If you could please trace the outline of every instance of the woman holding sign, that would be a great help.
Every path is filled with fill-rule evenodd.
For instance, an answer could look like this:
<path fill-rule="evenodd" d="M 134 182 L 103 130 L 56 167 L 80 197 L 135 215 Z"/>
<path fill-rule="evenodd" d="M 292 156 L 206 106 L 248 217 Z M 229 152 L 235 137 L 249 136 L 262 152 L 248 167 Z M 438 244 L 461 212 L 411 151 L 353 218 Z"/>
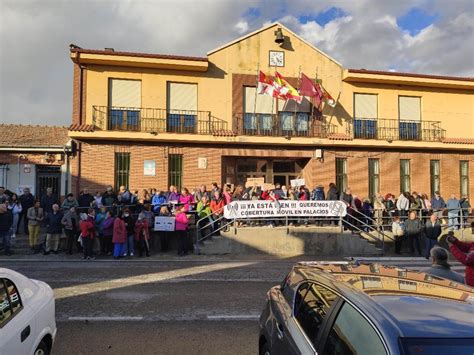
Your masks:
<path fill-rule="evenodd" d="M 181 206 L 177 206 L 175 213 L 175 229 L 178 240 L 178 255 L 183 256 L 187 254 L 186 246 L 187 242 L 187 236 L 188 224 L 189 220 L 185 213 L 184 209 L 184 205 L 179 205 Z"/>

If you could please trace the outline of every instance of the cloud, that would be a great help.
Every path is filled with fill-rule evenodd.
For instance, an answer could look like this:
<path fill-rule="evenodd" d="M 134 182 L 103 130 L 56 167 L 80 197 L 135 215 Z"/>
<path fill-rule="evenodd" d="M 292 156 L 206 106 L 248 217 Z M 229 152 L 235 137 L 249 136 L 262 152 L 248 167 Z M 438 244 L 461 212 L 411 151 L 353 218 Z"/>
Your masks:
<path fill-rule="evenodd" d="M 473 26 L 474 7 L 471 0 L 452 0 L 449 7 L 443 1 L 415 0 L 386 1 L 368 0 L 351 1 L 335 0 L 280 0 L 247 0 L 241 1 L 219 0 L 167 0 L 76 1 L 68 0 L 0 0 L 0 92 L 1 122 L 69 125 L 72 107 L 72 64 L 68 55 L 68 44 L 74 43 L 85 48 L 97 48 L 112 47 L 118 50 L 173 54 L 204 55 L 208 51 L 278 18 L 293 30 L 347 67 L 432 73 L 470 76 L 474 75 L 474 30 Z M 438 14 L 436 21 L 413 35 L 397 25 L 397 19 L 416 7 L 431 14 Z M 324 22 L 322 27 L 313 19 L 332 8 L 342 9 L 337 16 Z"/>
<path fill-rule="evenodd" d="M 241 20 L 234 26 L 238 33 L 241 34 L 246 34 L 244 33 L 248 32 L 249 26 L 246 20 Z"/>

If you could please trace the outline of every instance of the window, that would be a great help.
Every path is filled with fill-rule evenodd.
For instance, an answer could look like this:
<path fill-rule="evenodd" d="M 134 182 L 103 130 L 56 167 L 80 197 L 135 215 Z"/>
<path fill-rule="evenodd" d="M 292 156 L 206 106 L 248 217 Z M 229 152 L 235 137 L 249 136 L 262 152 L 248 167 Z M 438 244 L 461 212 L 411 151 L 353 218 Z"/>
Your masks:
<path fill-rule="evenodd" d="M 354 96 L 354 137 L 356 138 L 373 139 L 377 138 L 377 119 L 378 115 L 377 100 L 377 95 L 373 94 L 359 94 L 355 93 Z"/>
<path fill-rule="evenodd" d="M 417 97 L 399 96 L 399 138 L 402 140 L 417 140 L 421 139 L 421 98 Z"/>
<path fill-rule="evenodd" d="M 117 191 L 120 186 L 124 186 L 129 189 L 130 164 L 130 153 L 115 153 L 115 187 Z"/>
<path fill-rule="evenodd" d="M 430 180 L 431 192 L 431 196 L 434 196 L 435 191 L 440 191 L 440 161 L 438 160 L 431 160 L 430 163 Z"/>
<path fill-rule="evenodd" d="M 299 288 L 296 294 L 294 316 L 312 344 L 315 345 L 319 330 L 331 306 L 338 297 L 338 296 L 331 291 L 319 285 L 310 283 L 306 283 Z"/>
<path fill-rule="evenodd" d="M 329 334 L 324 350 L 324 354 L 332 355 L 335 354 L 387 354 L 383 344 L 379 336 L 369 322 L 355 309 L 346 302 L 341 309 Z"/>
<path fill-rule="evenodd" d="M 197 84 L 168 82 L 167 132 L 186 133 L 194 133 L 197 128 Z"/>
<path fill-rule="evenodd" d="M 369 167 L 369 198 L 373 199 L 377 196 L 375 195 L 380 192 L 380 172 L 379 163 L 380 163 L 379 159 L 369 159 L 368 163 Z"/>
<path fill-rule="evenodd" d="M 22 306 L 21 300 L 18 292 L 14 284 L 10 280 L 6 279 L 0 279 L 0 329 L 4 325 L 16 314 L 21 310 Z"/>
<path fill-rule="evenodd" d="M 402 193 L 411 191 L 410 172 L 410 160 L 406 159 L 401 159 L 400 162 L 400 192 Z"/>
<path fill-rule="evenodd" d="M 465 196 L 469 195 L 469 162 L 467 161 L 460 161 L 460 195 L 462 196 L 467 195 Z"/>
<path fill-rule="evenodd" d="M 270 95 L 257 95 L 255 87 L 244 87 L 244 133 L 249 134 L 253 134 L 270 135 L 272 130 L 272 113 L 276 113 L 276 109 L 275 100 Z"/>
<path fill-rule="evenodd" d="M 108 129 L 115 130 L 139 130 L 141 99 L 141 80 L 109 79 L 109 112 Z"/>
<path fill-rule="evenodd" d="M 177 187 L 177 188 L 179 192 L 182 186 L 182 171 L 183 167 L 182 162 L 182 155 L 178 154 L 171 154 L 169 155 L 168 164 L 168 185 L 170 186 L 172 185 Z"/>
<path fill-rule="evenodd" d="M 338 190 L 342 192 L 346 189 L 347 185 L 347 159 L 345 158 L 336 158 L 336 183 Z"/>

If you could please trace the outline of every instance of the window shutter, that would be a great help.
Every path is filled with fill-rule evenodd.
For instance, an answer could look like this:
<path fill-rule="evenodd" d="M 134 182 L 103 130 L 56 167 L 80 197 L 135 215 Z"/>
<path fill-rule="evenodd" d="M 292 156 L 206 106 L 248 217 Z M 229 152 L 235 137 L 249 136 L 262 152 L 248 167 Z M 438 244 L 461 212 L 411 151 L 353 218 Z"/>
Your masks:
<path fill-rule="evenodd" d="M 269 95 L 259 94 L 255 97 L 256 93 L 256 87 L 245 87 L 244 90 L 245 97 L 244 98 L 244 103 L 245 113 L 254 113 L 268 114 L 272 114 L 272 108 L 274 113 L 276 109 L 273 97 Z M 256 104 L 254 103 L 256 99 Z"/>
<path fill-rule="evenodd" d="M 377 111 L 377 95 L 371 94 L 355 94 L 354 99 L 354 118 L 378 118 Z"/>
<path fill-rule="evenodd" d="M 420 103 L 420 97 L 413 97 L 399 96 L 399 120 L 419 121 L 421 120 Z"/>
<path fill-rule="evenodd" d="M 109 102 L 110 106 L 114 107 L 137 108 L 141 107 L 141 80 L 130 80 L 114 79 L 110 79 L 109 84 Z"/>
<path fill-rule="evenodd" d="M 197 84 L 177 83 L 168 83 L 168 94 L 169 104 L 168 108 L 171 110 L 190 111 L 197 111 Z"/>

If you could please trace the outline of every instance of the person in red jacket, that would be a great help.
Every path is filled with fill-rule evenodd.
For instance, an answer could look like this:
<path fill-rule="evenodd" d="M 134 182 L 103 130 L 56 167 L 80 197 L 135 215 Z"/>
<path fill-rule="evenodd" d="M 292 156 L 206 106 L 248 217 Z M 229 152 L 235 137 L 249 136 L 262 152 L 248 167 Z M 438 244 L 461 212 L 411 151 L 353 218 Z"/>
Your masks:
<path fill-rule="evenodd" d="M 122 211 L 120 211 L 117 218 L 115 219 L 113 229 L 113 236 L 112 241 L 114 244 L 114 251 L 113 253 L 114 259 L 119 259 L 123 254 L 124 249 L 127 242 L 127 231 Z"/>
<path fill-rule="evenodd" d="M 184 211 L 184 205 L 180 205 L 175 211 L 175 230 L 178 240 L 178 255 L 183 256 L 187 254 L 186 248 L 186 244 L 188 225 L 189 220 Z"/>
<path fill-rule="evenodd" d="M 223 197 L 219 191 L 215 191 L 214 194 L 212 201 L 210 203 L 210 207 L 212 214 L 212 218 L 214 221 L 213 226 L 214 234 L 217 234 L 217 231 L 219 227 L 219 222 L 217 221 L 223 214 L 223 208 L 225 204 L 224 198 Z"/>
<path fill-rule="evenodd" d="M 144 215 L 140 214 L 136 222 L 134 227 L 135 233 L 134 239 L 137 244 L 139 252 L 139 257 L 143 257 L 143 251 L 144 249 L 147 257 L 151 256 L 150 255 L 149 250 L 149 242 L 148 242 L 150 238 L 149 233 L 148 221 L 144 217 Z"/>
<path fill-rule="evenodd" d="M 451 252 L 456 259 L 464 265 L 466 266 L 465 273 L 465 283 L 470 286 L 474 288 L 474 242 L 468 243 L 459 241 L 454 235 L 451 231 L 446 239 L 449 246 Z"/>
<path fill-rule="evenodd" d="M 92 255 L 93 240 L 95 236 L 95 228 L 94 224 L 86 213 L 81 214 L 80 228 L 84 255 L 82 259 L 92 260 L 94 259 Z"/>

